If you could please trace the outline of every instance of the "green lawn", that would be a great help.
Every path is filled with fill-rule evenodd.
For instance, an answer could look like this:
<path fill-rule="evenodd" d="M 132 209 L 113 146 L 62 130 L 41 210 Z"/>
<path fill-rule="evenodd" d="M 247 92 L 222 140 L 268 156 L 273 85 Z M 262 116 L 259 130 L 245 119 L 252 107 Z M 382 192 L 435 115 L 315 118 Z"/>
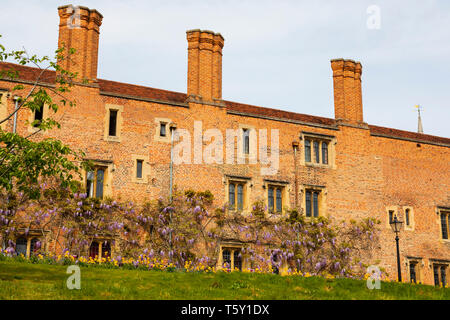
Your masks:
<path fill-rule="evenodd" d="M 24 262 L 0 261 L 0 299 L 161 299 L 320 299 L 450 299 L 450 289 L 441 289 L 430 286 L 389 283 L 382 282 L 380 290 L 368 290 L 364 281 L 346 279 L 328 280 L 323 278 L 313 277 L 306 278 L 295 276 L 283 276 L 264 274 L 235 273 L 228 274 L 220 272 L 214 274 L 198 273 L 170 272 L 113 269 L 81 267 L 81 290 L 70 290 L 66 288 L 66 281 L 69 276 L 66 272 L 66 266 L 22 263 Z"/>

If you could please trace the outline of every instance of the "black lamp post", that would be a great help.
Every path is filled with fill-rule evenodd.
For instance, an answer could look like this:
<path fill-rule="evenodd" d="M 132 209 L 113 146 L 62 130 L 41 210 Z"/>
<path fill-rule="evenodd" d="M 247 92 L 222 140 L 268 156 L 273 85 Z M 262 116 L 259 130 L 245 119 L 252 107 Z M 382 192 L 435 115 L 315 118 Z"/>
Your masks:
<path fill-rule="evenodd" d="M 400 256 L 399 245 L 399 237 L 398 235 L 401 229 L 401 226 L 403 222 L 398 220 L 396 215 L 395 217 L 394 215 L 394 219 L 390 221 L 390 225 L 392 229 L 395 233 L 396 235 L 395 239 L 396 241 L 397 259 L 398 277 L 398 281 L 401 282 L 402 281 L 401 272 Z"/>

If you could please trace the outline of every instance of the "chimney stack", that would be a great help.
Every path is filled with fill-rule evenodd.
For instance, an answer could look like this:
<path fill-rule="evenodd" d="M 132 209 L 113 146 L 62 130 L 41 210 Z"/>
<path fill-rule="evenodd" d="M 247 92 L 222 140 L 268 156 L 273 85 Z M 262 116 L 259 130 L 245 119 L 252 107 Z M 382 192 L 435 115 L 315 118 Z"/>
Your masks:
<path fill-rule="evenodd" d="M 68 59 L 61 62 L 61 67 L 69 71 L 78 73 L 76 80 L 80 82 L 86 79 L 91 83 L 96 81 L 97 77 L 98 57 L 99 34 L 103 16 L 96 10 L 81 6 L 76 7 L 71 5 L 58 7 L 58 13 L 60 18 L 59 31 L 58 48 L 65 46 L 64 56 L 67 57 L 69 48 L 73 48 L 77 51 Z"/>
<path fill-rule="evenodd" d="M 342 59 L 335 59 L 330 61 L 333 72 L 334 98 L 335 110 L 335 119 L 340 121 L 342 123 L 347 123 L 357 125 L 363 124 L 363 115 L 362 98 L 361 81 L 362 67 L 360 62 L 356 62 L 352 60 Z"/>
<path fill-rule="evenodd" d="M 224 45 L 224 39 L 220 33 L 215 33 L 211 31 L 195 29 L 187 31 L 188 51 L 188 73 L 187 94 L 197 100 L 202 100 L 206 102 L 219 102 L 222 98 L 222 49 Z"/>

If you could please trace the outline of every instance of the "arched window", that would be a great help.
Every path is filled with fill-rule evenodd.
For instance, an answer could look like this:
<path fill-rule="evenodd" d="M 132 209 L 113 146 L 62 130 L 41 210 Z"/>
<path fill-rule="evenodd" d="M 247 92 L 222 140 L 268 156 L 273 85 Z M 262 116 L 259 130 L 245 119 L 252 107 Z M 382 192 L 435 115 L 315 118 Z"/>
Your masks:
<path fill-rule="evenodd" d="M 111 257 L 111 246 L 109 242 L 108 241 L 104 241 L 102 244 L 102 257 L 105 258 Z"/>
<path fill-rule="evenodd" d="M 23 237 L 21 237 L 17 239 L 16 244 L 16 251 L 17 255 L 23 254 L 25 257 L 27 253 L 27 239 Z"/>
<path fill-rule="evenodd" d="M 89 250 L 89 256 L 94 259 L 96 257 L 98 257 L 99 253 L 99 244 L 95 241 L 91 243 Z"/>

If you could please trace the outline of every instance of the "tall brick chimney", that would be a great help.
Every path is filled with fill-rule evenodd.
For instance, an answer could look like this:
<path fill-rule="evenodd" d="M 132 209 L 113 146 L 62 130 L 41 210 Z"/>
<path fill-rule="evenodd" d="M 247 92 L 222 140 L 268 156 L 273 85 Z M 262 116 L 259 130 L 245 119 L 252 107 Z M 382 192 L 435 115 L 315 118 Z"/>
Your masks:
<path fill-rule="evenodd" d="M 80 82 L 85 78 L 91 83 L 96 82 L 97 76 L 98 56 L 99 34 L 103 16 L 96 10 L 81 6 L 76 7 L 71 5 L 66 5 L 57 8 L 60 19 L 59 30 L 58 49 L 64 45 L 66 49 L 65 56 L 67 56 L 67 50 L 73 47 L 77 51 L 70 56 L 70 60 L 65 60 L 61 62 L 61 66 L 65 69 L 72 72 L 79 72 L 76 80 Z"/>
<path fill-rule="evenodd" d="M 362 67 L 360 62 L 356 62 L 352 60 L 340 59 L 331 60 L 331 67 L 333 71 L 334 98 L 335 110 L 335 119 L 343 123 L 356 124 L 363 124 L 363 115 L 362 98 L 361 81 Z"/>
<path fill-rule="evenodd" d="M 187 31 L 188 50 L 188 72 L 187 95 L 197 100 L 200 99 L 207 102 L 214 102 L 222 99 L 222 49 L 224 45 L 224 39 L 220 33 L 215 33 L 211 31 L 195 29 Z"/>

